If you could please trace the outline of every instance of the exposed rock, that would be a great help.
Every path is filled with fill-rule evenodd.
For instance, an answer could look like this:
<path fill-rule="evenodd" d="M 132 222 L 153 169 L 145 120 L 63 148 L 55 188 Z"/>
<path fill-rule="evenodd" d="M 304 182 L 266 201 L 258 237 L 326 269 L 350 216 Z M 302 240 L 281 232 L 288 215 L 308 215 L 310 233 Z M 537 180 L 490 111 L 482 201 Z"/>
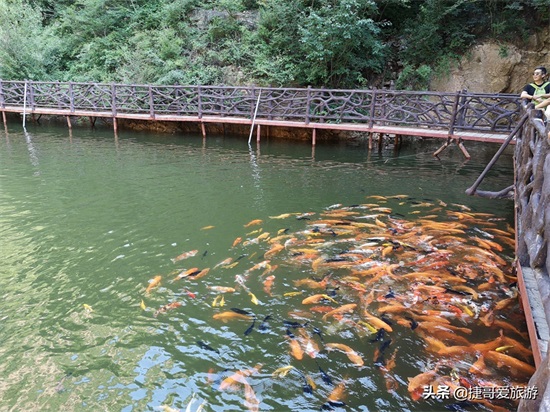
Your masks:
<path fill-rule="evenodd" d="M 492 41 L 474 46 L 448 74 L 435 79 L 431 82 L 430 89 L 434 91 L 448 91 L 453 92 L 465 89 L 471 92 L 490 93 L 520 93 L 524 86 L 532 80 L 532 72 L 535 66 L 544 65 L 550 70 L 550 29 L 546 28 L 540 33 L 530 38 L 526 47 L 521 49 L 510 43 L 499 43 Z"/>

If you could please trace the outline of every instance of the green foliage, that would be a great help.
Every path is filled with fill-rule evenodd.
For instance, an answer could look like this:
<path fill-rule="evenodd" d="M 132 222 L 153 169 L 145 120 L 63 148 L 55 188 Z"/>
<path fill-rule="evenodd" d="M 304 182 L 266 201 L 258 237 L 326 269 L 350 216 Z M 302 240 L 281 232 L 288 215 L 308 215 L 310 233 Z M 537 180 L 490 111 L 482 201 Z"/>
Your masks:
<path fill-rule="evenodd" d="M 547 24 L 550 17 L 549 0 L 253 0 L 64 0 L 0 0 L 0 77 L 10 79 L 58 80 L 177 84 L 251 84 L 280 86 L 357 87 L 374 87 L 373 78 L 380 82 L 396 79 L 398 88 L 425 88 L 434 72 L 442 74 L 477 41 L 485 37 L 518 42 Z M 507 53 L 503 45 L 501 55 Z"/>
<path fill-rule="evenodd" d="M 19 80 L 36 80 L 49 79 L 55 77 L 56 71 L 56 59 L 59 42 L 56 38 L 51 36 L 49 30 L 42 27 L 42 17 L 40 10 L 29 5 L 20 0 L 15 0 L 8 3 L 0 1 L 0 78 Z"/>

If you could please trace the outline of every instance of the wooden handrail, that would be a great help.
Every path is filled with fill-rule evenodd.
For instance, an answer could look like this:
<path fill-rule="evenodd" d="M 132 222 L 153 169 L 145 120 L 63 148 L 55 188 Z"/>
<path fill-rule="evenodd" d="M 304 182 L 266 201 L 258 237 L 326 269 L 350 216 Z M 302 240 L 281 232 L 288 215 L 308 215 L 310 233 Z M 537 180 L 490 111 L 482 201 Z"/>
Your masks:
<path fill-rule="evenodd" d="M 311 123 L 347 123 L 371 126 L 376 123 L 391 126 L 405 126 L 452 131 L 456 130 L 506 134 L 513 130 L 521 116 L 519 97 L 514 94 L 487 94 L 462 91 L 453 93 L 424 91 L 349 89 L 321 89 L 309 88 L 262 88 L 268 104 L 260 104 L 257 115 L 257 119 L 303 122 L 305 126 Z M 126 114 L 146 114 L 151 118 L 167 115 L 197 117 L 229 117 L 252 120 L 252 116 L 257 94 L 254 87 L 232 86 L 173 86 L 126 84 L 112 84 L 69 82 L 30 82 L 33 92 L 33 110 L 69 108 L 71 113 L 78 111 L 103 113 L 110 112 L 113 117 Z M 9 109 L 21 107 L 22 101 L 23 82 L 0 80 L 0 103 Z"/>

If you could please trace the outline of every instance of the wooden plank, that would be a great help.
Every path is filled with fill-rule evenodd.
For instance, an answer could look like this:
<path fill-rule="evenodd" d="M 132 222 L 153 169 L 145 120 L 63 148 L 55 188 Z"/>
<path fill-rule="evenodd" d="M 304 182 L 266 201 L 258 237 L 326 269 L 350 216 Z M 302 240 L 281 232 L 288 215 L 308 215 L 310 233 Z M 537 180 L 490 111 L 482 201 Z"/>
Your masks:
<path fill-rule="evenodd" d="M 311 122 L 307 124 L 303 122 L 283 120 L 255 119 L 258 125 L 281 127 L 331 130 L 352 131 L 387 134 L 448 139 L 448 130 L 440 130 L 432 128 L 401 126 L 380 126 L 375 124 L 371 127 L 366 124 L 356 123 L 321 123 Z M 155 113 L 155 121 L 195 122 L 251 125 L 252 121 L 250 118 L 237 117 L 205 116 L 200 117 L 196 116 L 169 115 Z M 113 118 L 113 111 L 76 110 L 37 107 L 30 113 L 44 115 L 77 116 Z M 464 131 L 456 131 L 450 137 L 454 139 L 461 138 L 466 141 L 475 141 L 493 143 L 502 143 L 508 135 L 500 133 L 491 133 L 481 132 L 477 133 Z M 144 113 L 127 113 L 118 111 L 114 117 L 121 119 L 146 120 L 152 120 L 150 112 Z M 7 112 L 23 113 L 23 108 L 16 106 L 7 106 L 3 109 Z"/>

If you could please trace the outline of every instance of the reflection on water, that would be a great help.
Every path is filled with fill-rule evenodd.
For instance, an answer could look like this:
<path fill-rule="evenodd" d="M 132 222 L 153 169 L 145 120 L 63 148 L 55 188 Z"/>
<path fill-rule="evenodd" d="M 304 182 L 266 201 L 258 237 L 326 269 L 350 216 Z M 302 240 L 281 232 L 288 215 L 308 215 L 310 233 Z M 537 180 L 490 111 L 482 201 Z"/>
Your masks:
<path fill-rule="evenodd" d="M 13 132 L 0 138 L 0 276 L 4 292 L 0 307 L 0 376 L 0 410 L 158 410 L 161 405 L 196 411 L 203 405 L 204 410 L 245 410 L 244 399 L 261 410 L 319 410 L 343 381 L 343 399 L 349 410 L 442 410 L 441 401 L 412 401 L 407 382 L 440 359 L 422 335 L 401 320 L 420 315 L 413 311 L 386 315 L 394 330 L 380 341 L 360 320 L 369 323 L 362 312 L 368 307 L 378 318 L 381 301 L 365 302 L 393 290 L 405 296 L 408 284 L 371 282 L 347 266 L 360 258 L 341 256 L 345 251 L 395 266 L 399 253 L 409 252 L 413 261 L 429 253 L 406 241 L 396 244 L 395 221 L 422 226 L 418 218 L 429 216 L 428 220 L 459 222 L 446 211 L 462 213 L 461 204 L 475 213 L 492 213 L 497 227 L 464 221 L 470 247 L 484 248 L 472 238 L 499 241 L 505 250 L 496 254 L 510 261 L 510 245 L 487 229 L 507 230 L 513 215 L 513 203 L 467 197 L 463 192 L 477 177 L 498 147 L 468 144 L 473 159 L 465 163 L 460 152 L 451 147 L 439 161 L 431 155 L 440 142 L 422 141 L 395 151 L 369 152 L 363 143 L 318 144 L 313 152 L 310 144 L 269 140 L 249 149 L 242 138 L 215 136 L 207 138 L 121 133 L 116 142 L 109 132 L 76 130 L 39 127 L 24 133 Z M 463 320 L 453 319 L 453 326 L 474 329 L 474 334 L 456 333 L 470 342 L 481 343 L 498 338 L 498 328 L 467 320 L 468 308 Z M 499 190 L 512 182 L 511 152 L 507 152 L 487 179 L 486 190 Z M 493 278 L 487 297 L 492 305 L 507 298 L 508 266 L 498 263 Z M 516 300 L 496 314 L 496 320 L 513 324 L 519 330 L 504 335 L 525 343 L 523 323 Z M 342 313 L 311 312 L 301 300 L 316 293 L 330 296 L 314 306 L 336 307 L 356 303 L 358 308 Z M 291 338 L 319 345 L 319 355 L 298 360 L 292 354 Z M 326 352 L 315 326 L 327 342 L 346 344 L 361 356 L 364 366 L 355 365 L 342 348 Z M 360 215 L 322 217 L 323 213 L 369 203 L 391 208 L 392 222 L 385 211 L 373 211 L 374 205 L 349 210 Z M 211 318 L 232 308 L 253 312 L 255 319 L 231 319 L 226 323 Z M 376 364 L 375 349 L 392 338 L 383 350 L 385 363 L 395 358 L 395 366 L 385 375 Z M 237 379 L 235 390 L 220 390 L 220 385 L 237 371 L 245 371 L 247 386 Z M 475 375 L 468 371 L 476 359 L 470 353 L 456 369 L 471 381 Z M 293 284 L 297 280 L 321 281 L 328 274 L 330 282 L 319 290 Z M 375 225 L 360 229 L 330 222 L 311 225 L 322 218 Z M 488 370 L 500 383 L 508 373 L 487 358 Z M 192 275 L 173 280 L 193 268 L 211 270 L 196 280 Z M 338 241 L 358 236 L 393 237 L 382 240 Z M 278 367 L 294 366 L 285 377 L 271 376 Z M 173 263 L 174 257 L 196 248 L 197 255 Z M 149 280 L 162 275 L 160 284 L 145 294 Z M 452 368 L 441 363 L 437 376 L 451 376 Z M 406 197 L 385 202 L 372 196 L 390 196 L 400 194 Z M 282 320 L 312 324 L 304 328 L 285 325 Z M 402 266 L 390 268 L 394 276 L 407 275 Z M 217 293 L 216 286 L 235 287 L 235 292 Z M 182 303 L 156 315 L 158 309 L 175 302 Z M 488 283 L 466 277 L 470 287 Z M 292 238 L 313 242 L 291 247 Z M 284 246 L 267 256 L 263 255 L 277 244 Z M 313 239 L 336 243 L 321 247 Z M 256 219 L 264 222 L 244 228 L 245 224 Z M 518 385 L 524 376 L 505 383 Z M 396 389 L 387 391 L 388 380 Z"/>

